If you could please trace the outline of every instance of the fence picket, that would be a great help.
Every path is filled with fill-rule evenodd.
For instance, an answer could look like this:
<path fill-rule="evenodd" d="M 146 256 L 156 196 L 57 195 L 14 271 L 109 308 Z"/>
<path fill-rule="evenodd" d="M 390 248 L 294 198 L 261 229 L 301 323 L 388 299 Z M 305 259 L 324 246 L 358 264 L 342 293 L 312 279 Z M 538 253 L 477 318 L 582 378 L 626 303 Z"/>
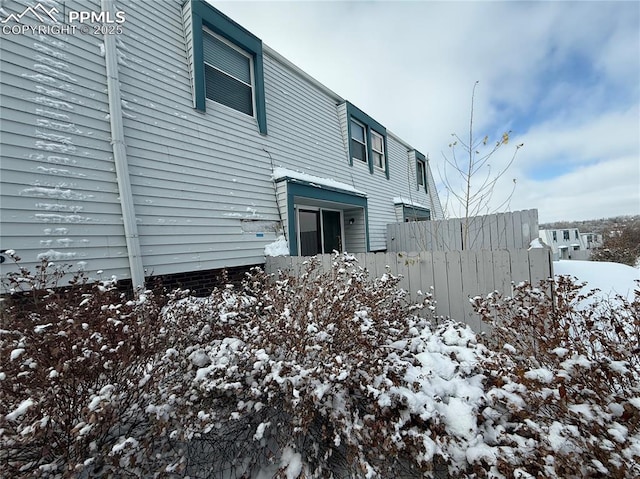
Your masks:
<path fill-rule="evenodd" d="M 402 289 L 410 292 L 409 275 L 408 253 L 397 253 L 395 254 L 391 253 L 389 260 L 394 259 L 395 261 L 390 263 L 391 271 L 396 275 L 401 275 L 402 277 L 397 285 Z"/>
<path fill-rule="evenodd" d="M 471 325 L 474 321 L 472 308 L 468 299 L 478 294 L 478 286 L 480 282 L 477 266 L 477 260 L 478 252 L 466 250 L 461 252 L 461 268 L 462 274 L 461 278 L 462 296 L 463 317 L 459 319 L 466 322 Z"/>
<path fill-rule="evenodd" d="M 530 281 L 529 255 L 527 250 L 522 249 L 518 250 L 514 250 L 510 251 L 511 271 L 511 281 L 518 283 L 524 281 Z"/>
<path fill-rule="evenodd" d="M 463 304 L 464 298 L 463 294 L 462 281 L 461 252 L 459 251 L 448 251 L 446 255 L 447 281 L 447 287 L 449 306 L 449 316 L 459 321 L 464 321 L 464 308 Z"/>
<path fill-rule="evenodd" d="M 432 264 L 434 279 L 434 298 L 437 303 L 437 313 L 441 315 L 449 315 L 449 301 L 447 281 L 447 268 L 445 252 L 442 251 L 432 252 Z"/>
<path fill-rule="evenodd" d="M 419 264 L 420 274 L 420 284 L 418 289 L 425 294 L 431 293 L 433 289 L 435 284 L 434 275 L 434 271 L 433 254 L 430 252 L 420 252 L 419 256 L 420 260 Z"/>

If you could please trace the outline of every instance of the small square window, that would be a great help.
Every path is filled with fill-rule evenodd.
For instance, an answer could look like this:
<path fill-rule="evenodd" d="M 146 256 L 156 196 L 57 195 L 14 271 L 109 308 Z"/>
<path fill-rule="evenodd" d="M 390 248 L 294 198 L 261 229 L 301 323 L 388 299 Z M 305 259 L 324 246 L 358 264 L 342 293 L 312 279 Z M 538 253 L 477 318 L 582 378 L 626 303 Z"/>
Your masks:
<path fill-rule="evenodd" d="M 377 168 L 385 169 L 384 141 L 383 137 L 377 133 L 371 130 L 372 153 L 374 164 Z"/>
<path fill-rule="evenodd" d="M 353 119 L 351 122 L 351 150 L 352 158 L 365 162 L 367 162 L 367 154 L 366 131 L 365 127 Z"/>

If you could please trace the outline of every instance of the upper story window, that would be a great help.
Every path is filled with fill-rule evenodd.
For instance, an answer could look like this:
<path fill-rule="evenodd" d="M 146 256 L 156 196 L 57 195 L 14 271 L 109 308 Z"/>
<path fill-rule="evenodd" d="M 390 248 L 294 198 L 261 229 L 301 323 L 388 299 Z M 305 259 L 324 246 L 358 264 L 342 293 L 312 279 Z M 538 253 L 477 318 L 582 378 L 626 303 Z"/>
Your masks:
<path fill-rule="evenodd" d="M 427 161 L 425 155 L 416 150 L 413 150 L 415 157 L 416 184 L 418 190 L 424 188 L 425 192 L 428 192 L 428 178 Z"/>
<path fill-rule="evenodd" d="M 346 122 L 342 124 L 348 128 L 345 137 L 349 139 L 348 145 L 350 162 L 353 166 L 354 160 L 359 160 L 368 165 L 370 173 L 373 174 L 376 168 L 383 170 L 387 179 L 389 178 L 389 168 L 387 152 L 387 133 L 386 128 L 367 115 L 349 102 L 345 102 L 346 110 Z"/>
<path fill-rule="evenodd" d="M 579 234 L 578 230 L 576 230 L 574 231 L 575 239 L 579 239 Z"/>
<path fill-rule="evenodd" d="M 366 163 L 368 160 L 367 151 L 366 130 L 365 126 L 354 120 L 351 120 L 351 158 L 362 161 Z"/>
<path fill-rule="evenodd" d="M 208 98 L 218 104 L 231 108 L 255 119 L 259 132 L 263 134 L 267 133 L 262 41 L 206 2 L 197 0 L 187 0 L 183 6 L 183 22 L 185 30 L 186 47 L 191 75 L 194 108 L 202 112 L 206 111 Z"/>
<path fill-rule="evenodd" d="M 416 180 L 418 185 L 420 186 L 424 186 L 426 184 L 425 177 L 426 166 L 424 161 L 419 159 L 417 160 L 416 161 L 416 172 L 417 176 Z"/>
<path fill-rule="evenodd" d="M 555 243 L 557 240 L 557 232 L 555 231 L 552 232 L 553 240 Z"/>
<path fill-rule="evenodd" d="M 371 131 L 372 148 L 373 164 L 377 167 L 381 169 L 385 169 L 385 157 L 384 140 L 383 136 L 374 131 Z"/>
<path fill-rule="evenodd" d="M 205 69 L 206 97 L 214 101 L 251 116 L 254 114 L 254 77 L 251 56 L 234 45 L 211 32 L 206 28 L 203 33 L 203 53 Z"/>
<path fill-rule="evenodd" d="M 563 240 L 570 240 L 570 234 L 569 230 L 563 230 Z"/>

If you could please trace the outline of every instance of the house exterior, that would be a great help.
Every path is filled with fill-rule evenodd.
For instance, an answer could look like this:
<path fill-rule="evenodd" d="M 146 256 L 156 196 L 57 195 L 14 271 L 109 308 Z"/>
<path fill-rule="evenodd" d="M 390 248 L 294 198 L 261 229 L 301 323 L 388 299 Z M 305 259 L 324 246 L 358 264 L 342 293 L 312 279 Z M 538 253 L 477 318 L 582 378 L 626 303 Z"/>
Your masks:
<path fill-rule="evenodd" d="M 563 229 L 543 230 L 539 230 L 540 237 L 545 243 L 551 247 L 554 261 L 563 260 L 589 260 L 591 253 L 589 250 L 595 247 L 593 244 L 586 242 L 587 236 L 581 234 L 577 228 L 561 228 Z"/>
<path fill-rule="evenodd" d="M 588 251 L 589 250 L 600 248 L 604 245 L 603 236 L 602 234 L 592 233 L 580 233 L 584 245 Z"/>
<path fill-rule="evenodd" d="M 360 252 L 386 250 L 386 224 L 400 221 L 435 219 L 444 216 L 427 157 L 386 128 L 383 118 L 374 118 L 307 75 L 238 24 L 205 2 L 197 1 L 60 1 L 39 2 L 37 12 L 29 1 L 6 1 L 0 10 L 3 31 L 0 47 L 1 243 L 1 250 L 15 250 L 25 266 L 33 266 L 43 258 L 84 268 L 92 277 L 130 278 L 136 286 L 143 283 L 145 277 L 259 264 L 264 262 L 264 248 L 284 233 L 292 255 L 306 255 L 337 250 Z M 80 24 L 78 12 L 93 12 L 92 20 Z M 5 260 L 0 266 L 2 275 L 15 267 Z"/>

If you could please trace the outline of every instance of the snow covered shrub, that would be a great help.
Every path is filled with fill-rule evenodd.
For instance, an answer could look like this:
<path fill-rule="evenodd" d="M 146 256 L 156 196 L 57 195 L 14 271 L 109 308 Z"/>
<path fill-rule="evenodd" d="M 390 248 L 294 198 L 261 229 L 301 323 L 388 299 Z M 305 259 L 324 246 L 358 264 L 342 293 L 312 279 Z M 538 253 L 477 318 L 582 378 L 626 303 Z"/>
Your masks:
<path fill-rule="evenodd" d="M 431 476 L 435 462 L 450 462 L 453 471 L 466 466 L 465 451 L 476 439 L 476 405 L 482 396 L 482 377 L 478 372 L 479 358 L 485 351 L 468 328 L 448 322 L 432 334 L 427 321 L 413 314 L 418 306 L 408 304 L 405 293 L 396 288 L 398 279 L 386 274 L 374 280 L 348 256 L 334 256 L 332 270 L 321 274 L 314 259 L 299 277 L 280 276 L 274 279 L 257 270 L 250 274 L 239 291 L 229 287 L 215 290 L 208 299 L 187 298 L 169 305 L 165 312 L 165 319 L 188 331 L 182 343 L 174 342 L 155 371 L 163 370 L 165 402 L 150 407 L 165 424 L 164 430 L 187 448 L 186 474 L 198 477 L 420 477 Z"/>
<path fill-rule="evenodd" d="M 144 415 L 145 404 L 154 386 L 155 379 L 148 368 L 157 352 L 165 350 L 162 326 L 158 319 L 161 306 L 152 293 L 147 292 L 130 301 L 119 292 L 112 280 L 89 285 L 83 275 L 76 275 L 70 287 L 54 289 L 58 281 L 68 270 L 44 261 L 34 274 L 24 269 L 7 277 L 5 286 L 15 294 L 3 298 L 0 337 L 0 465 L 3 477 L 84 477 L 133 475 L 142 476 L 155 470 L 163 464 L 148 452 L 154 449 L 150 425 Z"/>
<path fill-rule="evenodd" d="M 494 328 L 489 344 L 502 353 L 487 360 L 487 406 L 482 412 L 483 422 L 481 429 L 494 454 L 487 470 L 489 477 L 517 477 L 578 478 L 597 477 L 634 478 L 640 475 L 640 289 L 632 302 L 620 296 L 607 301 L 595 301 L 594 292 L 580 293 L 582 285 L 567 277 L 560 277 L 553 281 L 545 281 L 537 289 L 525 283 L 515 286 L 513 297 L 503 297 L 496 293 L 474 299 L 476 309 Z"/>

